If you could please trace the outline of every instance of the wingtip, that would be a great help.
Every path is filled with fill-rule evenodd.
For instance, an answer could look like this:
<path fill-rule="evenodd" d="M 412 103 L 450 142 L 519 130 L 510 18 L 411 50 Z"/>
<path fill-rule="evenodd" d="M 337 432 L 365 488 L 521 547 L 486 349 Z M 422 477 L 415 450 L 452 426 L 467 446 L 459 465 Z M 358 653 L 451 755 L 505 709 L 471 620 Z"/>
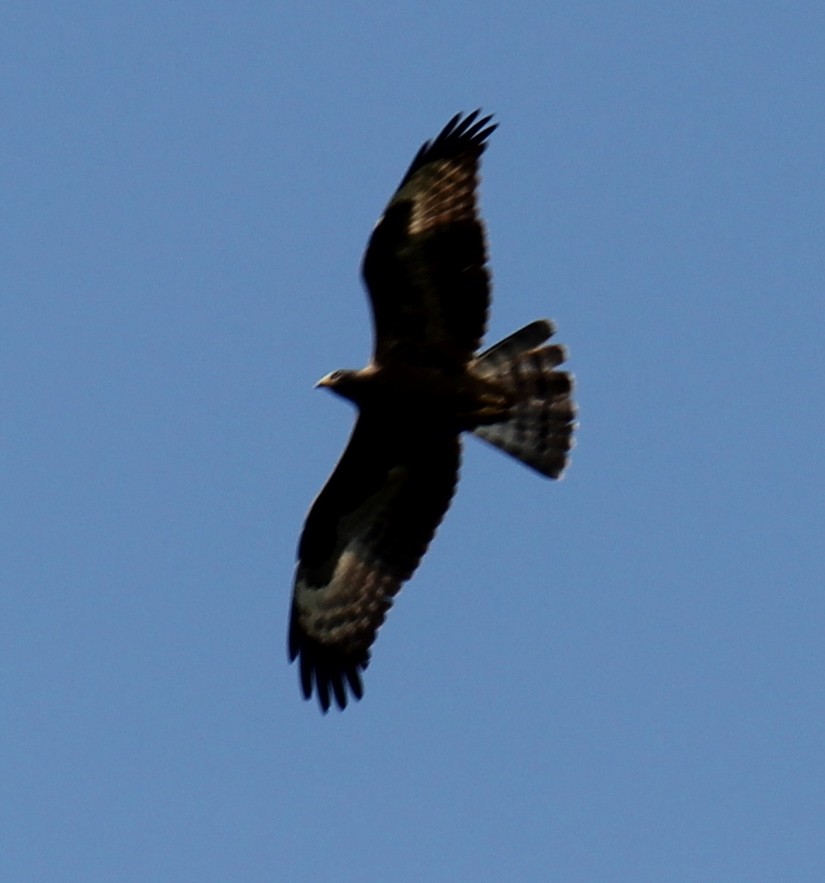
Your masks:
<path fill-rule="evenodd" d="M 433 145 L 453 139 L 458 143 L 465 142 L 479 148 L 482 152 L 486 145 L 485 142 L 491 133 L 498 127 L 498 123 L 490 123 L 493 119 L 493 113 L 481 117 L 482 109 L 478 108 L 466 114 L 459 112 L 452 117 L 433 141 Z"/>
<path fill-rule="evenodd" d="M 454 115 L 434 138 L 423 143 L 416 154 L 402 181 L 402 187 L 418 169 L 434 159 L 445 158 L 468 152 L 475 153 L 478 157 L 485 151 L 488 137 L 498 128 L 498 123 L 492 122 L 493 115 L 489 114 L 480 118 L 481 108 L 477 108 L 469 113 L 460 112 Z"/>
<path fill-rule="evenodd" d="M 334 703 L 343 711 L 349 703 L 350 696 L 359 701 L 364 695 L 361 673 L 369 664 L 369 651 L 360 657 L 347 656 L 339 651 L 324 646 L 306 635 L 300 627 L 297 617 L 294 612 L 291 616 L 287 650 L 290 663 L 298 660 L 300 689 L 304 699 L 310 701 L 315 693 L 322 713 L 326 715 Z"/>

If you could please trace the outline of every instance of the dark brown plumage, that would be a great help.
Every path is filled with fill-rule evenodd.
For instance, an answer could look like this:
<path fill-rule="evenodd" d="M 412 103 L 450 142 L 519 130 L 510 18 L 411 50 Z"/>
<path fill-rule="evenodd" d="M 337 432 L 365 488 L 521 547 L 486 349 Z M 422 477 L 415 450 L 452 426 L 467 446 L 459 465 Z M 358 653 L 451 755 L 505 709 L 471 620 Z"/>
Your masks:
<path fill-rule="evenodd" d="M 357 404 L 359 414 L 346 450 L 309 512 L 300 542 L 289 633 L 289 658 L 299 659 L 302 690 L 307 699 L 315 691 L 324 712 L 334 700 L 343 710 L 350 694 L 362 698 L 361 672 L 368 666 L 371 646 L 397 591 L 416 569 L 450 503 L 458 479 L 461 432 L 470 431 L 553 479 L 562 474 L 571 447 L 574 415 L 571 375 L 557 369 L 567 357 L 562 346 L 541 346 L 555 330 L 546 319 L 534 322 L 485 352 L 475 355 L 485 330 L 490 295 L 484 232 L 476 204 L 479 159 L 495 126 L 477 112 L 453 118 L 433 141 L 422 145 L 371 236 L 363 263 L 363 274 L 372 305 L 375 335 L 373 361 L 361 371 L 335 371 L 318 383 Z"/>

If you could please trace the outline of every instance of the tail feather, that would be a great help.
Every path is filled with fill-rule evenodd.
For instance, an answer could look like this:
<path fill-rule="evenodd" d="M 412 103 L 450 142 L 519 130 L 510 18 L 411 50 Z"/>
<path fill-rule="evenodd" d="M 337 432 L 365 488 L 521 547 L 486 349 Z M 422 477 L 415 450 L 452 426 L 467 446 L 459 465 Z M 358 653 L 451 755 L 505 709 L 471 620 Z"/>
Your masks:
<path fill-rule="evenodd" d="M 494 381 L 514 403 L 505 418 L 498 422 L 476 427 L 473 431 L 475 435 L 505 451 L 548 477 L 559 478 L 565 469 L 573 443 L 576 410 L 572 399 L 573 379 L 569 372 L 554 370 L 568 358 L 565 348 L 559 345 L 540 346 L 555 330 L 551 322 L 540 320 L 527 326 L 478 356 L 473 365 L 474 372 L 483 378 Z"/>
<path fill-rule="evenodd" d="M 515 356 L 527 350 L 535 348 L 548 339 L 555 333 L 555 326 L 550 320 L 542 319 L 533 322 L 510 335 L 477 356 L 472 369 L 486 377 L 493 375 Z"/>

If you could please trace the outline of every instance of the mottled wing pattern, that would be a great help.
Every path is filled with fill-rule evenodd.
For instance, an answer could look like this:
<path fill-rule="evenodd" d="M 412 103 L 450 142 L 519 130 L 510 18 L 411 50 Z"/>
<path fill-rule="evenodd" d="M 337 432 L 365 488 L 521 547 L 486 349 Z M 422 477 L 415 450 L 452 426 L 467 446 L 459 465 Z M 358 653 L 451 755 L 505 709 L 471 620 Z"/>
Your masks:
<path fill-rule="evenodd" d="M 362 411 L 342 458 L 309 512 L 300 543 L 289 637 L 290 660 L 300 656 L 301 685 L 306 699 L 316 690 L 322 710 L 327 711 L 333 697 L 340 708 L 346 707 L 349 691 L 358 699 L 363 694 L 360 674 L 369 662 L 369 649 L 401 584 L 412 576 L 452 498 L 457 481 L 460 455 L 459 438 L 453 433 L 405 425 L 389 415 L 373 415 Z"/>
<path fill-rule="evenodd" d="M 493 381 L 513 403 L 509 416 L 505 420 L 474 428 L 474 434 L 510 454 L 550 478 L 560 478 L 566 466 L 572 446 L 576 411 L 572 398 L 573 378 L 568 372 L 556 370 L 568 357 L 562 345 L 540 345 L 554 333 L 554 326 L 548 320 L 540 320 L 525 327 L 477 357 L 471 367 L 472 372 L 484 379 Z"/>
<path fill-rule="evenodd" d="M 375 331 L 374 360 L 381 365 L 394 360 L 445 367 L 466 365 L 483 338 L 490 295 L 484 229 L 478 216 L 476 196 L 479 160 L 495 125 L 476 111 L 465 117 L 457 114 L 434 140 L 423 144 L 373 232 L 363 261 L 363 273 L 372 303 Z"/>

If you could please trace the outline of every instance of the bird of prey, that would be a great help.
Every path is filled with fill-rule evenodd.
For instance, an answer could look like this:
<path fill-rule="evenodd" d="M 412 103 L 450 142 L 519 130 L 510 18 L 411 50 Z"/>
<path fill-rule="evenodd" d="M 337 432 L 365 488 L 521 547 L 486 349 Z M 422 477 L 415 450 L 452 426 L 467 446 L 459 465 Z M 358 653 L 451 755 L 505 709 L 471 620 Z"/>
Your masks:
<path fill-rule="evenodd" d="M 358 415 L 347 448 L 309 511 L 299 545 L 288 641 L 289 661 L 299 658 L 301 689 L 308 700 L 315 691 L 324 713 L 334 700 L 341 709 L 363 694 L 361 672 L 367 667 L 373 642 L 400 587 L 415 571 L 448 507 L 457 485 L 462 433 L 469 432 L 504 450 L 546 477 L 558 479 L 567 464 L 574 426 L 571 374 L 558 369 L 567 357 L 562 345 L 544 345 L 556 330 L 549 320 L 536 320 L 484 352 L 477 353 L 486 325 L 490 294 L 484 227 L 477 208 L 478 167 L 488 138 L 497 126 L 477 111 L 453 117 L 438 135 L 420 148 L 370 238 L 361 266 L 374 319 L 374 351 L 370 363 L 361 370 L 335 370 L 317 383 L 356 404 Z"/>

